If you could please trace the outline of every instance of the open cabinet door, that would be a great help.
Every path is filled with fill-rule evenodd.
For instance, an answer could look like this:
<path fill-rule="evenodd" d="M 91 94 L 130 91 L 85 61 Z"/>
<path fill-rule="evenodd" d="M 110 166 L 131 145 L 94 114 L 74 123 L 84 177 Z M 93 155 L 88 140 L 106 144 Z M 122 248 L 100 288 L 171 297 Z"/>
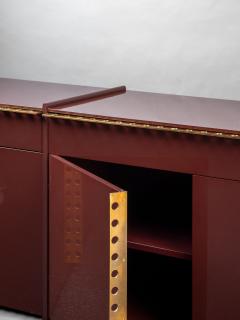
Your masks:
<path fill-rule="evenodd" d="M 58 156 L 50 156 L 50 194 L 49 231 L 49 320 L 126 320 L 126 286 L 127 242 L 127 193 L 117 187 L 70 162 Z"/>

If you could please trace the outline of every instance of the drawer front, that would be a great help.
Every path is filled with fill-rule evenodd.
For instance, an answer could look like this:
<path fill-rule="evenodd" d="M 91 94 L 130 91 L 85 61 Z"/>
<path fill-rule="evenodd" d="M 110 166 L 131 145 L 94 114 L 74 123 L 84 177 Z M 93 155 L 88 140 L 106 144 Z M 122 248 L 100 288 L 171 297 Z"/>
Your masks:
<path fill-rule="evenodd" d="M 42 146 L 42 119 L 41 115 L 36 115 L 22 114 L 11 112 L 4 112 L 0 111 L 0 146 L 5 147 L 21 149 L 41 152 Z"/>

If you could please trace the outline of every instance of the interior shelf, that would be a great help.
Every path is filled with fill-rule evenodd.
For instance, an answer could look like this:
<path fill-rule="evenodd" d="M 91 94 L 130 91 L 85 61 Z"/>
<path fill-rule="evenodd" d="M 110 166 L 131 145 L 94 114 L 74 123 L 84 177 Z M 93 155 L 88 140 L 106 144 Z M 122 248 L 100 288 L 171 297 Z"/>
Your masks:
<path fill-rule="evenodd" d="M 77 164 L 110 182 L 120 187 L 128 192 L 128 247 L 141 251 L 145 251 L 166 256 L 170 256 L 181 259 L 191 260 L 192 252 L 191 227 L 192 221 L 192 179 L 190 175 L 145 168 L 81 159 L 70 159 Z"/>
<path fill-rule="evenodd" d="M 191 280 L 192 274 L 191 269 L 192 265 L 191 261 L 177 259 L 129 249 L 128 252 L 128 320 L 153 320 L 166 319 L 171 320 L 179 319 L 192 320 L 191 314 L 192 310 L 191 304 L 192 302 L 192 284 Z"/>
<path fill-rule="evenodd" d="M 191 233 L 187 230 L 182 230 L 178 228 L 165 227 L 161 226 L 149 227 L 139 225 L 137 226 L 133 226 L 129 228 L 128 237 L 128 248 L 130 248 L 142 251 L 150 252 L 167 256 L 183 259 L 191 260 L 192 254 Z"/>
<path fill-rule="evenodd" d="M 191 175 L 146 168 L 80 159 L 70 159 L 74 163 L 114 184 L 127 192 L 128 196 L 128 219 L 127 223 L 128 235 L 128 257 L 127 261 L 128 273 L 127 301 L 128 305 L 128 320 L 156 320 L 163 319 L 174 320 L 179 319 L 191 320 L 192 294 L 192 180 Z"/>

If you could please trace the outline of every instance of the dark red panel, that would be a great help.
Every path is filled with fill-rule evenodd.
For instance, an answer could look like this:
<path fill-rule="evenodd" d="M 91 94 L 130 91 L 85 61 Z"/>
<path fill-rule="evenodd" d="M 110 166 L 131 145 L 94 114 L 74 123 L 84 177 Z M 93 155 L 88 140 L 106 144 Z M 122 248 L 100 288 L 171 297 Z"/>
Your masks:
<path fill-rule="evenodd" d="M 240 203 L 239 199 L 240 189 L 240 183 L 235 181 L 226 180 L 194 176 L 193 181 L 193 320 L 240 320 L 240 307 L 239 303 L 240 291 L 240 244 Z"/>
<path fill-rule="evenodd" d="M 0 146 L 36 151 L 41 151 L 42 147 L 42 136 L 41 138 L 42 130 L 42 120 L 41 116 L 36 115 L 32 116 L 23 114 L 19 114 L 11 112 L 0 112 Z"/>
<path fill-rule="evenodd" d="M 59 157 L 54 156 L 50 156 L 50 218 L 49 222 L 50 234 L 50 277 L 49 282 L 50 302 L 50 313 L 49 315 L 51 320 L 90 320 L 108 320 L 109 308 L 109 256 L 110 252 L 109 243 L 109 202 L 109 194 L 120 190 L 118 188 L 71 163 Z"/>
<path fill-rule="evenodd" d="M 14 309 L 37 315 L 41 315 L 42 311 L 41 287 L 42 255 L 42 172 L 42 159 L 39 153 L 26 152 L 0 148 L 0 259 L 1 263 L 0 282 L 0 306 Z"/>
<path fill-rule="evenodd" d="M 235 179 L 240 179 L 240 141 L 209 137 L 196 136 L 184 134 L 166 133 L 158 131 L 103 125 L 91 124 L 65 120 L 53 120 L 49 120 L 50 126 L 50 138 L 49 142 L 50 152 L 54 154 L 118 163 L 126 164 L 179 172 Z"/>

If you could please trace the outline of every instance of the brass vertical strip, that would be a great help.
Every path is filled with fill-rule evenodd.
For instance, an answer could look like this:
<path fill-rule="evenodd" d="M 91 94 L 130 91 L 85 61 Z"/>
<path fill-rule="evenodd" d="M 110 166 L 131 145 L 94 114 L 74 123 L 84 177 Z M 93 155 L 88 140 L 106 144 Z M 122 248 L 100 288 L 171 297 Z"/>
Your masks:
<path fill-rule="evenodd" d="M 114 193 L 110 193 L 110 270 L 109 307 L 109 320 L 127 320 L 127 192 L 116 192 Z"/>

